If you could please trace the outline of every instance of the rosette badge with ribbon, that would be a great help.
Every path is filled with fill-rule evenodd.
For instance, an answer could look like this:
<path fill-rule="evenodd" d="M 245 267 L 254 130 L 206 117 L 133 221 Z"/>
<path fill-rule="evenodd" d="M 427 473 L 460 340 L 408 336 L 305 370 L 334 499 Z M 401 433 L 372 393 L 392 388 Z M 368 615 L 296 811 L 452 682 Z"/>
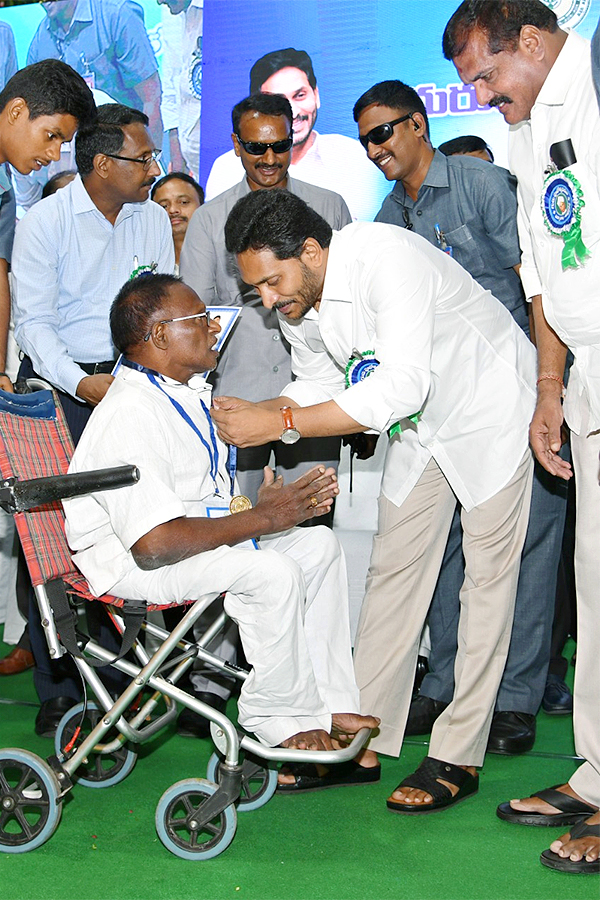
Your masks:
<path fill-rule="evenodd" d="M 583 265 L 590 253 L 583 241 L 581 231 L 581 217 L 585 202 L 582 187 L 578 180 L 567 167 L 577 162 L 570 139 L 552 145 L 550 149 L 550 157 L 559 170 L 550 173 L 545 180 L 541 203 L 544 222 L 549 232 L 562 238 L 564 242 L 561 260 L 563 270 Z"/>
<path fill-rule="evenodd" d="M 346 366 L 345 377 L 346 388 L 350 387 L 366 379 L 380 364 L 375 355 L 373 350 L 360 351 L 354 348 Z M 396 434 L 402 434 L 401 422 L 397 422 L 388 429 L 388 435 L 391 439 Z M 408 417 L 410 421 L 416 424 L 422 412 L 419 412 Z"/>

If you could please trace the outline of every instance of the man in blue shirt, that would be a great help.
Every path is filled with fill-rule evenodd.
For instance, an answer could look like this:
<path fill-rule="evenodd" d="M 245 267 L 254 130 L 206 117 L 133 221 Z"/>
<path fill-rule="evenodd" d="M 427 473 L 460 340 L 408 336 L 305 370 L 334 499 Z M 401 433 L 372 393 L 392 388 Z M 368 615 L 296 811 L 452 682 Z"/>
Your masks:
<path fill-rule="evenodd" d="M 426 110 L 417 92 L 403 83 L 395 80 L 378 83 L 359 98 L 354 108 L 360 139 L 370 159 L 395 185 L 375 219 L 413 230 L 449 254 L 506 306 L 519 326 L 529 335 L 528 313 L 518 273 L 520 261 L 514 180 L 506 170 L 467 156 L 446 157 L 432 147 Z M 536 464 L 529 527 L 523 552 L 510 651 L 498 695 L 488 746 L 489 751 L 510 754 L 530 751 L 535 739 L 535 715 L 543 697 L 549 660 L 557 573 L 566 509 L 566 489 Z M 413 701 L 407 727 L 407 734 L 430 731 L 434 721 L 452 699 L 459 610 L 458 596 L 464 576 L 460 516 L 457 510 L 429 617 L 431 637 L 430 672 L 424 677 L 418 697 Z"/>
<path fill-rule="evenodd" d="M 21 378 L 38 374 L 57 387 L 73 439 L 77 442 L 94 406 L 100 402 L 111 383 L 115 352 L 110 333 L 109 312 L 112 299 L 132 273 L 155 266 L 159 271 L 173 272 L 174 254 L 168 214 L 148 199 L 151 186 L 160 173 L 145 113 L 117 104 L 106 104 L 98 109 L 98 122 L 77 131 L 76 154 L 79 175 L 71 184 L 32 207 L 17 227 L 13 257 L 15 337 L 26 354 L 20 369 Z M 80 685 L 72 666 L 63 660 L 51 664 L 35 604 L 30 605 L 31 640 L 36 663 L 34 682 L 42 704 L 36 720 L 36 732 L 51 737 L 64 712 L 79 700 Z"/>
<path fill-rule="evenodd" d="M 27 61 L 31 63 L 50 57 L 61 59 L 69 64 L 85 78 L 91 88 L 102 90 L 118 103 L 142 109 L 148 117 L 150 130 L 156 147 L 161 147 L 163 130 L 160 110 L 161 86 L 157 63 L 146 30 L 142 8 L 132 0 L 61 0 L 42 3 L 47 16 L 40 24 L 30 44 Z"/>

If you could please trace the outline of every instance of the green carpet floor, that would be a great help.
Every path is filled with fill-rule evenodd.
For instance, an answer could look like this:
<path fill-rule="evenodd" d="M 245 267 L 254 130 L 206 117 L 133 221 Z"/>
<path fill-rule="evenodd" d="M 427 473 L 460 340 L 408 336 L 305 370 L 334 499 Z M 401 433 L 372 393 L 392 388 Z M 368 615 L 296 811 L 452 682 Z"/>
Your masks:
<path fill-rule="evenodd" d="M 155 833 L 154 816 L 158 798 L 173 783 L 186 777 L 203 777 L 211 750 L 208 742 L 178 737 L 172 729 L 142 747 L 136 767 L 123 783 L 100 791 L 76 785 L 65 804 L 59 828 L 45 845 L 27 854 L 0 854 L 0 894 L 4 900 L 164 900 L 371 900 L 498 900 L 590 900 L 599 896 L 599 878 L 558 874 L 540 866 L 539 854 L 561 830 L 509 825 L 498 820 L 494 812 L 498 802 L 565 780 L 574 769 L 571 718 L 539 716 L 535 751 L 514 759 L 488 755 L 482 771 L 480 793 L 447 811 L 422 818 L 394 815 L 386 810 L 385 798 L 401 778 L 413 770 L 424 754 L 425 744 L 416 741 L 406 744 L 400 760 L 383 759 L 381 784 L 333 790 L 294 797 L 276 796 L 260 810 L 240 814 L 234 842 L 220 857 L 202 863 L 177 859 L 162 846 Z M 33 724 L 37 708 L 30 672 L 0 680 L 0 747 L 19 747 L 45 757 L 52 752 L 52 742 L 35 736 Z M 10 649 L 0 643 L 1 656 Z"/>

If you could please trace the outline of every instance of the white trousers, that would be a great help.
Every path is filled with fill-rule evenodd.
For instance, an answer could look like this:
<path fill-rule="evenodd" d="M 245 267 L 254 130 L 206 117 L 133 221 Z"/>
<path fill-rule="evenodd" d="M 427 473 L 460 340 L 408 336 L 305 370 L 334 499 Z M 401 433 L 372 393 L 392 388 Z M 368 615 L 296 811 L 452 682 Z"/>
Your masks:
<path fill-rule="evenodd" d="M 205 594 L 227 591 L 224 610 L 238 625 L 243 648 L 251 670 L 243 685 L 238 705 L 239 723 L 267 745 L 275 746 L 298 732 L 314 729 L 331 730 L 332 713 L 358 712 L 360 704 L 352 665 L 346 566 L 341 546 L 330 529 L 320 526 L 309 529 L 293 529 L 283 534 L 260 540 L 261 550 L 223 546 L 160 569 L 145 571 L 136 568 L 110 590 L 117 596 L 163 604 L 195 599 Z"/>
<path fill-rule="evenodd" d="M 399 756 L 410 703 L 420 638 L 441 565 L 457 498 L 436 462 L 432 459 L 414 488 L 400 508 L 381 496 L 379 529 L 375 539 L 355 647 L 355 667 L 363 711 L 381 717 L 380 734 L 369 742 L 372 749 L 391 755 Z M 465 580 L 460 592 L 460 614 L 453 700 L 436 722 L 432 732 L 429 754 L 437 759 L 460 765 L 482 765 L 495 701 L 509 648 L 521 554 L 528 523 L 533 465 L 531 453 L 527 451 L 511 481 L 489 500 L 462 515 Z"/>
<path fill-rule="evenodd" d="M 577 658 L 574 687 L 574 728 L 576 752 L 586 760 L 568 781 L 571 786 L 585 801 L 600 807 L 600 529 L 600 432 L 586 433 L 589 407 L 583 417 L 581 435 L 571 432 L 571 444 L 576 483 L 576 526 L 575 569 L 577 600 Z M 581 402 L 587 404 L 583 396 Z"/>

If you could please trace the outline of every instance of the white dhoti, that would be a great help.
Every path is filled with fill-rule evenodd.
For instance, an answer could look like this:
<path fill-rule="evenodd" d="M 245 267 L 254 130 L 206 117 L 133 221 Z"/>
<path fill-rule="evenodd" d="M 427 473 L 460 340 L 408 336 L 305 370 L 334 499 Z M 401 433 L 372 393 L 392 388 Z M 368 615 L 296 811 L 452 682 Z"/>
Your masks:
<path fill-rule="evenodd" d="M 227 613 L 238 625 L 245 654 L 251 670 L 243 685 L 238 706 L 240 724 L 267 745 L 274 746 L 298 732 L 316 729 L 331 730 L 332 713 L 359 713 L 360 703 L 352 664 L 346 566 L 341 546 L 332 532 L 323 526 L 310 529 L 293 529 L 281 535 L 260 540 L 260 550 L 224 546 L 159 569 L 146 571 L 136 568 L 110 590 L 117 596 L 165 604 L 196 599 L 205 594 L 227 591 L 224 605 Z"/>

